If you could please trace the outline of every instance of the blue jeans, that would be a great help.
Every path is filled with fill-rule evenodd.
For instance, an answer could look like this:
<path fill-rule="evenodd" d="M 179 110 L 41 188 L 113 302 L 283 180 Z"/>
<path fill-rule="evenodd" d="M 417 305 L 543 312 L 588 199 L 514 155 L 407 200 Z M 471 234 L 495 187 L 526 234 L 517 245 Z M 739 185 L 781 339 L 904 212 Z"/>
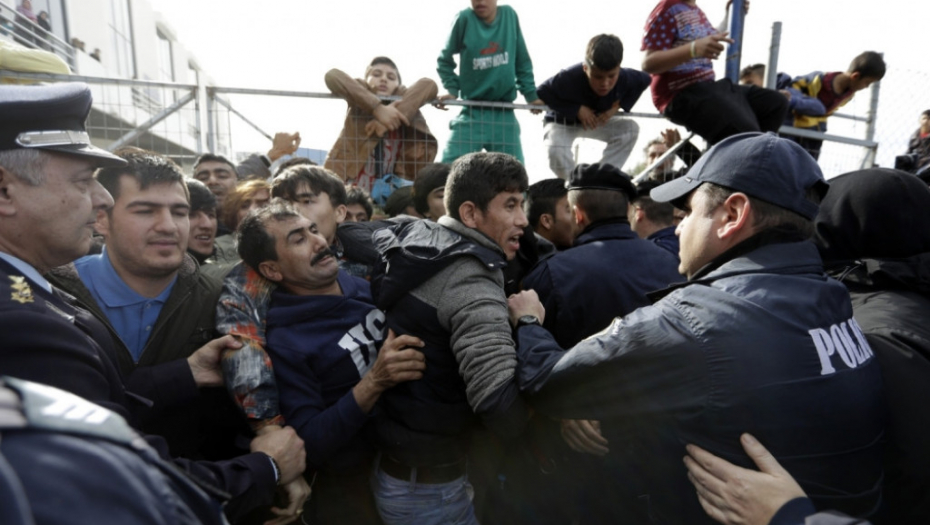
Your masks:
<path fill-rule="evenodd" d="M 475 515 L 472 500 L 473 491 L 465 476 L 448 483 L 430 484 L 417 483 L 413 480 L 402 480 L 390 476 L 376 467 L 372 475 L 371 483 L 377 507 L 385 525 L 479 525 Z"/>

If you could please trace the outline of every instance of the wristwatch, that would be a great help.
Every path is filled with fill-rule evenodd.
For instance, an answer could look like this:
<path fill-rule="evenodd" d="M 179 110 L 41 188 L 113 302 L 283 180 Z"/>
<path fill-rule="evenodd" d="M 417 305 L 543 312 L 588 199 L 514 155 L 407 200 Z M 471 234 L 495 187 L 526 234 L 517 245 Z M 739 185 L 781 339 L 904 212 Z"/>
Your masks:
<path fill-rule="evenodd" d="M 528 325 L 534 325 L 541 326 L 539 318 L 533 315 L 524 315 L 519 317 L 516 323 L 515 329 Z"/>

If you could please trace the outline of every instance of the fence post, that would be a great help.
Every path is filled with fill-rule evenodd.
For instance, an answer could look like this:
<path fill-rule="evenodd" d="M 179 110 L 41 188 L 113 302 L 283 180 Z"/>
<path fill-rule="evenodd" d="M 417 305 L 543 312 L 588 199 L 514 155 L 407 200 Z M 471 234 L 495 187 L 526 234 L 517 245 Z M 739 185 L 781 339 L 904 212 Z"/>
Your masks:
<path fill-rule="evenodd" d="M 726 78 L 730 79 L 734 84 L 738 83 L 739 76 L 744 25 L 744 0 L 732 0 L 729 29 L 729 37 L 735 41 L 727 48 L 726 65 Z"/>
<path fill-rule="evenodd" d="M 879 106 L 880 81 L 875 81 L 870 88 L 870 103 L 867 115 L 866 140 L 874 142 L 876 127 L 878 104 Z M 877 145 L 870 147 L 866 147 L 861 165 L 861 169 L 865 169 L 874 167 L 877 153 Z"/>
<path fill-rule="evenodd" d="M 207 121 L 208 125 L 207 130 L 207 138 L 206 142 L 209 153 L 217 153 L 216 140 L 216 129 L 217 125 L 216 116 L 216 105 L 215 101 L 216 93 L 212 88 L 207 90 L 207 106 L 206 110 L 207 114 Z"/>
<path fill-rule="evenodd" d="M 194 89 L 196 102 L 197 130 L 197 153 L 202 155 L 205 151 L 205 136 L 204 132 L 207 121 L 206 106 L 206 90 L 202 80 L 202 76 L 198 71 L 197 78 L 197 85 Z"/>
<path fill-rule="evenodd" d="M 773 23 L 771 40 L 768 63 L 766 69 L 765 87 L 771 89 L 776 89 L 778 61 L 780 50 L 780 44 L 782 24 L 779 20 Z"/>

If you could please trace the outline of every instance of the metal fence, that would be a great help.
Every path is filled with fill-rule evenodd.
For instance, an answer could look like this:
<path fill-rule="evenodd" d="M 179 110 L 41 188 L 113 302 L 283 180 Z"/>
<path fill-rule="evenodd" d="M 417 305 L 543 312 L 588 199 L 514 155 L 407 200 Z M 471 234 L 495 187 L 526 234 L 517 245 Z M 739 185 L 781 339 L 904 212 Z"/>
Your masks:
<path fill-rule="evenodd" d="M 270 147 L 272 134 L 277 131 L 300 131 L 303 139 L 302 146 L 322 152 L 329 152 L 346 123 L 346 103 L 329 93 L 229 88 L 93 77 L 29 74 L 0 71 L 0 81 L 9 78 L 50 82 L 77 80 L 89 83 L 94 93 L 94 108 L 88 122 L 89 132 L 96 143 L 111 150 L 123 145 L 132 145 L 165 154 L 189 169 L 197 154 L 210 151 L 236 159 L 243 153 L 264 152 Z M 915 103 L 901 102 L 905 96 L 918 100 L 913 85 L 922 82 L 926 85 L 928 75 L 905 71 L 890 71 L 884 82 L 873 84 L 873 91 L 861 93 L 843 108 L 843 114 L 831 117 L 829 133 L 819 136 L 825 140 L 820 163 L 828 177 L 869 165 L 876 159 L 880 165 L 893 165 L 894 155 L 903 153 L 908 137 L 913 130 L 891 122 L 883 113 L 908 113 L 915 127 L 920 110 Z M 438 162 L 448 142 L 450 123 L 454 124 L 463 110 L 480 122 L 501 120 L 501 115 L 513 114 L 521 133 L 504 134 L 503 147 L 514 146 L 506 136 L 518 137 L 532 181 L 553 176 L 543 144 L 542 116 L 530 114 L 530 105 L 451 101 L 446 112 L 425 105 L 421 112 L 438 143 Z M 639 139 L 625 167 L 629 173 L 642 168 L 642 148 L 663 129 L 675 126 L 656 114 L 636 112 L 625 115 L 639 123 Z M 581 139 L 576 144 L 575 157 L 578 162 L 597 162 L 603 147 L 603 142 Z M 343 141 L 344 152 L 359 147 L 357 142 Z M 467 146 L 479 149 L 486 143 L 483 137 Z M 704 147 L 703 141 L 695 139 L 697 147 Z M 906 83 L 912 87 L 905 88 L 898 83 Z"/>
<path fill-rule="evenodd" d="M 12 7 L 0 2 L 0 36 L 7 36 L 14 42 L 27 47 L 49 51 L 61 57 L 73 70 L 75 66 L 75 53 L 73 47 L 42 27 L 21 15 Z"/>

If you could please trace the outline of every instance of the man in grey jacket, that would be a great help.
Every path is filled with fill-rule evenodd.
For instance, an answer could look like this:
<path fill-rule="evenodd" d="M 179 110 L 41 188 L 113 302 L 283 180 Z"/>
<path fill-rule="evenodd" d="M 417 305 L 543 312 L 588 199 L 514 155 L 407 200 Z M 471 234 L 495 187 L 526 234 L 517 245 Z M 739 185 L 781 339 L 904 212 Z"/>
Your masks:
<path fill-rule="evenodd" d="M 381 396 L 382 411 L 375 427 L 382 455 L 372 483 L 378 507 L 386 523 L 476 523 L 465 474 L 469 436 L 480 420 L 499 435 L 507 437 L 518 434 L 529 415 L 515 384 L 516 355 L 508 320 L 502 268 L 517 255 L 521 235 L 528 223 L 522 208 L 523 194 L 529 184 L 525 169 L 514 157 L 500 153 L 471 153 L 455 161 L 445 187 L 446 214 L 436 222 L 414 221 L 378 231 L 373 236 L 381 257 L 372 279 L 372 294 L 377 306 L 386 312 L 387 326 L 399 334 L 416 334 L 426 343 L 421 350 L 427 361 L 423 379 L 396 386 Z"/>
<path fill-rule="evenodd" d="M 642 523 L 711 523 L 693 494 L 681 459 L 689 442 L 744 466 L 752 464 L 738 443 L 742 431 L 756 435 L 793 474 L 815 503 L 855 515 L 870 515 L 881 501 L 881 441 L 885 427 L 879 365 L 852 314 L 849 294 L 842 284 L 826 276 L 816 248 L 809 240 L 825 184 L 817 163 L 794 143 L 771 134 L 747 133 L 724 139 L 701 158 L 687 174 L 651 191 L 652 199 L 672 203 L 688 214 L 677 228 L 681 243 L 679 270 L 689 281 L 664 290 L 654 303 L 615 320 L 607 329 L 564 352 L 547 332 L 526 315 L 541 317 L 546 314 L 530 292 L 511 298 L 511 318 L 517 325 L 520 386 L 535 409 L 550 417 L 599 419 L 609 448 L 603 486 L 617 496 L 597 511 L 601 519 Z"/>

